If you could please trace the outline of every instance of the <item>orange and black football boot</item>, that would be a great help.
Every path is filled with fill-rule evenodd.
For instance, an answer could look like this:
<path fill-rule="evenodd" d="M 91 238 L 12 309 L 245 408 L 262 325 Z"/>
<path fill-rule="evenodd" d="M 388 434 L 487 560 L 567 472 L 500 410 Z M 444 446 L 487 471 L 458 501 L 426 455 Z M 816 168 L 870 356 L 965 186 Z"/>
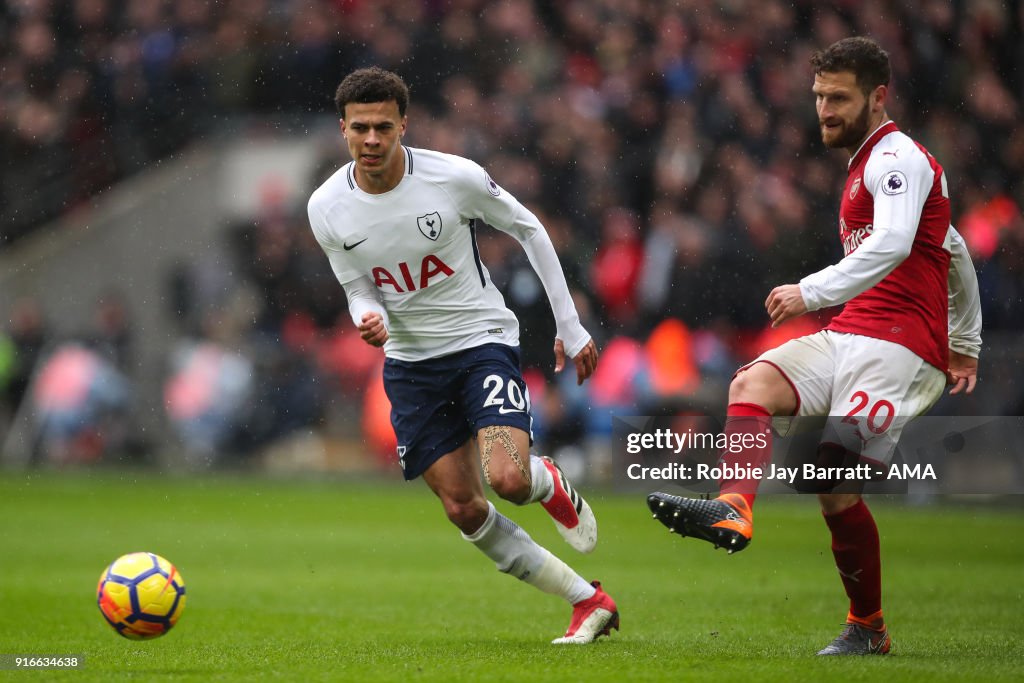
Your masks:
<path fill-rule="evenodd" d="M 741 495 L 732 493 L 712 499 L 687 498 L 659 492 L 649 494 L 647 501 L 653 516 L 673 532 L 685 536 L 690 536 L 710 542 L 717 548 L 726 548 L 730 554 L 744 549 L 751 542 L 753 530 L 751 510 Z"/>

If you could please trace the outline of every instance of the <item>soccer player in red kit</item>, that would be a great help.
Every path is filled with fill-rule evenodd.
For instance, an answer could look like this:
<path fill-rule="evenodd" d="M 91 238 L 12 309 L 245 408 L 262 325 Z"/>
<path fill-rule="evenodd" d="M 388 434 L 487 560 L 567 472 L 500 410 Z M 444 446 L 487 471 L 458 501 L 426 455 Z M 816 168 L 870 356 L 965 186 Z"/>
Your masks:
<path fill-rule="evenodd" d="M 730 434 L 761 434 L 786 423 L 785 417 L 841 415 L 855 438 L 821 442 L 820 453 L 855 457 L 870 462 L 888 464 L 906 419 L 926 412 L 940 396 L 945 384 L 953 384 L 950 394 L 974 391 L 981 343 L 981 317 L 976 274 L 962 238 L 950 224 L 950 203 L 943 167 L 920 145 L 903 133 L 885 112 L 890 76 L 889 55 L 869 38 L 845 38 L 813 56 L 815 98 L 822 139 L 827 148 L 844 148 L 850 156 L 839 216 L 839 230 L 845 256 L 838 262 L 799 281 L 773 288 L 765 303 L 773 327 L 809 311 L 846 304 L 823 331 L 784 343 L 737 371 L 730 386 L 725 431 Z M 850 603 L 846 627 L 819 655 L 886 654 L 892 647 L 881 610 L 881 570 L 878 529 L 859 492 L 818 494 L 823 515 L 832 535 L 832 552 Z M 697 537 L 734 552 L 745 548 L 753 536 L 752 511 L 758 482 L 739 478 L 720 481 L 720 497 L 708 501 L 652 492 L 647 501 L 656 518 L 678 534 Z M 723 453 L 722 464 L 764 468 L 770 458 L 770 439 L 766 448 Z"/>

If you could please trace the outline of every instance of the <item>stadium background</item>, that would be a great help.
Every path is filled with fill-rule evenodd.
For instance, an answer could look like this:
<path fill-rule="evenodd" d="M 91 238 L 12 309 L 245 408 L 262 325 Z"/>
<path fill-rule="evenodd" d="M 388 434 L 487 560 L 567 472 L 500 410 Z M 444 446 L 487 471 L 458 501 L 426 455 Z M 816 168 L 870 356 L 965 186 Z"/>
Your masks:
<path fill-rule="evenodd" d="M 78 681 L 132 677 L 207 680 L 708 680 L 1018 680 L 1022 650 L 1020 574 L 1024 521 L 1017 497 L 873 496 L 885 552 L 886 606 L 897 656 L 869 661 L 817 662 L 811 655 L 836 632 L 843 604 L 824 529 L 809 497 L 769 496 L 759 506 L 757 547 L 730 558 L 668 534 L 648 517 L 642 496 L 602 488 L 612 414 L 721 410 L 730 372 L 760 349 L 822 323 L 819 317 L 768 330 L 761 305 L 767 290 L 838 259 L 835 220 L 845 160 L 820 148 L 807 61 L 812 51 L 853 32 L 874 35 L 891 51 L 895 70 L 891 114 L 938 157 L 948 173 L 956 224 L 967 238 L 979 273 L 985 317 L 981 383 L 973 399 L 940 402 L 934 413 L 991 416 L 1022 414 L 1024 185 L 1024 6 L 1019 2 L 868 1 L 424 0 L 2 0 L 0 15 L 0 519 L 0 669 L 16 654 L 85 654 L 85 667 L 63 675 Z M 413 86 L 409 144 L 469 155 L 544 218 L 587 324 L 603 349 L 601 372 L 582 389 L 550 375 L 551 320 L 543 295 L 518 246 L 493 231 L 482 230 L 481 247 L 495 281 L 520 317 L 541 446 L 590 479 L 585 489 L 601 520 L 601 547 L 590 556 L 565 557 L 585 576 L 603 580 L 623 610 L 623 631 L 593 648 L 553 651 L 547 642 L 565 627 L 566 609 L 542 594 L 513 586 L 452 531 L 425 486 L 399 486 L 378 385 L 380 355 L 353 336 L 341 293 L 305 222 L 305 198 L 323 175 L 345 161 L 330 97 L 345 71 L 372 63 L 395 69 Z M 145 548 L 171 558 L 188 580 L 188 610 L 170 636 L 139 645 L 115 637 L 97 614 L 93 589 L 101 568 L 120 554 Z M 564 549 L 542 509 L 505 509 L 544 546 Z M 1013 443 L 995 473 L 1021 486 L 1021 456 Z"/>
<path fill-rule="evenodd" d="M 419 1 L 223 2 L 140 0 L 11 0 L 0 8 L 0 148 L 3 157 L 0 220 L 0 378 L 5 459 L 12 462 L 67 463 L 150 461 L 183 468 L 238 463 L 287 468 L 382 468 L 389 472 L 393 445 L 379 383 L 380 353 L 359 343 L 347 317 L 344 298 L 308 229 L 304 208 L 310 189 L 348 158 L 339 144 L 331 96 L 340 77 L 354 67 L 375 63 L 403 74 L 414 94 L 406 143 L 470 156 L 543 218 L 552 235 L 586 325 L 604 349 L 600 372 L 582 391 L 551 373 L 552 324 L 543 293 L 518 245 L 494 231 L 483 231 L 480 249 L 494 279 L 523 323 L 522 344 L 542 448 L 576 458 L 583 471 L 608 438 L 611 413 L 650 414 L 681 409 L 720 410 L 732 369 L 759 350 L 822 325 L 818 315 L 770 331 L 760 302 L 772 285 L 793 281 L 841 257 L 834 225 L 844 167 L 842 154 L 823 151 L 816 128 L 808 60 L 812 51 L 852 32 L 876 36 L 891 52 L 894 69 L 890 114 L 944 164 L 953 196 L 954 221 L 969 243 L 981 281 L 986 341 L 978 397 L 936 409 L 988 415 L 1021 414 L 1021 371 L 1024 131 L 1019 122 L 1024 88 L 1024 10 L 1017 2 L 643 2 Z"/>

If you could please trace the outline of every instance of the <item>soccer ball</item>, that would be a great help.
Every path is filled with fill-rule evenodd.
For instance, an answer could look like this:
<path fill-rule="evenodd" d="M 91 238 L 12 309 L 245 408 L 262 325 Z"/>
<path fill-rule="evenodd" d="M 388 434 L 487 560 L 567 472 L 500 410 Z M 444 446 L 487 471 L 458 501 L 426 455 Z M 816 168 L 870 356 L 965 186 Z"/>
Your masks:
<path fill-rule="evenodd" d="M 101 573 L 97 588 L 97 601 L 99 609 L 108 623 L 121 635 L 129 639 L 140 640 L 159 637 L 172 628 L 184 610 L 186 599 L 185 583 L 181 575 L 172 564 L 159 555 L 146 552 L 136 552 L 119 557 Z"/>

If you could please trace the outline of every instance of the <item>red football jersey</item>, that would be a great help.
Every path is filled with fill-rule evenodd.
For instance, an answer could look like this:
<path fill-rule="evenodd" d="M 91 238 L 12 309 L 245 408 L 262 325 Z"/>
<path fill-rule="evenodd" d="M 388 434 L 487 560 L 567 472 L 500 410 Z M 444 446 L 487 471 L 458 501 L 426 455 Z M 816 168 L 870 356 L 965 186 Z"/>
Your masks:
<path fill-rule="evenodd" d="M 925 149 L 903 133 L 890 121 L 877 128 L 851 158 L 839 216 L 839 231 L 845 254 L 843 261 L 800 281 L 810 309 L 846 302 L 843 311 L 831 320 L 826 329 L 887 340 L 908 348 L 930 364 L 944 371 L 948 364 L 948 296 L 950 204 L 942 167 Z M 881 279 L 861 292 L 865 282 L 872 282 L 876 277 Z M 869 244 L 858 254 L 867 239 Z"/>

